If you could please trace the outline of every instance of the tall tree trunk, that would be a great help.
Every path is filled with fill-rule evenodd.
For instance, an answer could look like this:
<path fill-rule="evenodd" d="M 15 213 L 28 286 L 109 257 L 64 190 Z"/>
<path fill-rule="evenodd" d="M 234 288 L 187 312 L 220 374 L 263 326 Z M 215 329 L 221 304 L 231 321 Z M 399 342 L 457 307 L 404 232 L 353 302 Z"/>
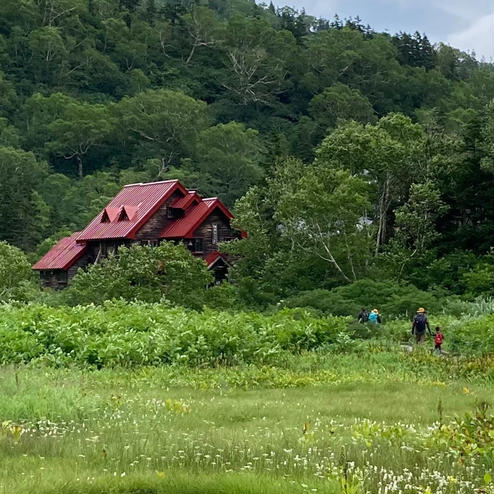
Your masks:
<path fill-rule="evenodd" d="M 375 255 L 379 253 L 380 248 L 384 243 L 386 238 L 387 216 L 387 210 L 388 210 L 390 201 L 389 200 L 390 177 L 388 173 L 384 184 L 382 192 L 379 199 L 378 212 L 378 230 L 376 238 L 376 242 Z"/>
<path fill-rule="evenodd" d="M 82 159 L 80 155 L 77 155 L 78 174 L 78 178 L 81 179 L 83 178 L 83 163 Z"/>

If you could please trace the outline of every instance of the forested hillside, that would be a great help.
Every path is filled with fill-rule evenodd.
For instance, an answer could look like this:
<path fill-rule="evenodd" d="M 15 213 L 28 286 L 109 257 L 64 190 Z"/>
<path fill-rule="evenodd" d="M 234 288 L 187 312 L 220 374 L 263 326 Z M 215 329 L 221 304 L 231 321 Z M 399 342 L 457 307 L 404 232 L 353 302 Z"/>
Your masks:
<path fill-rule="evenodd" d="M 431 45 L 425 34 L 378 33 L 358 19 L 340 20 L 328 11 L 328 20 L 315 18 L 288 8 L 277 9 L 248 0 L 171 1 L 141 0 L 1 0 L 0 13 L 0 238 L 37 259 L 60 237 L 83 227 L 125 183 L 175 178 L 204 195 L 218 195 L 234 210 L 238 225 L 249 232 L 250 237 L 223 248 L 240 257 L 231 277 L 244 301 L 263 306 L 314 289 L 331 289 L 368 277 L 388 285 L 412 283 L 417 289 L 472 298 L 490 293 L 493 283 L 492 237 L 493 233 L 492 179 L 493 171 L 493 66 L 444 44 Z M 312 293 L 308 306 L 328 292 Z M 332 292 L 338 301 L 346 295 Z"/>

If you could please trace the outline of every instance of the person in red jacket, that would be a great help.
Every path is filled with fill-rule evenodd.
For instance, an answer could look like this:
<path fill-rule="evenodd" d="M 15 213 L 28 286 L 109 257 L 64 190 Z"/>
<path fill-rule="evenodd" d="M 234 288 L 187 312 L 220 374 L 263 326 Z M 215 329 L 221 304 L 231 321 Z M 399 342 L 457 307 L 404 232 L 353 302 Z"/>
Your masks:
<path fill-rule="evenodd" d="M 438 325 L 435 329 L 435 335 L 434 339 L 435 345 L 435 350 L 439 352 L 440 353 L 442 353 L 441 346 L 443 342 L 444 338 L 444 336 L 439 326 Z"/>

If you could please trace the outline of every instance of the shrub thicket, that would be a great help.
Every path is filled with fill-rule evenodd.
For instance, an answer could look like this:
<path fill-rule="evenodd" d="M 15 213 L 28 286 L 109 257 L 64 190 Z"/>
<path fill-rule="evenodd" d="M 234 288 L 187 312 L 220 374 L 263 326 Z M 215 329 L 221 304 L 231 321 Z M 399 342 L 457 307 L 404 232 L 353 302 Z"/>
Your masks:
<path fill-rule="evenodd" d="M 362 306 L 370 310 L 377 307 L 386 317 L 411 316 L 418 307 L 425 307 L 430 311 L 439 311 L 443 305 L 444 293 L 439 291 L 435 292 L 421 290 L 412 285 L 401 285 L 392 281 L 377 281 L 369 279 L 363 279 L 348 285 L 338 287 L 330 291 L 321 289 L 306 291 L 291 297 L 285 301 L 287 307 L 311 307 L 325 314 L 356 317 Z"/>
<path fill-rule="evenodd" d="M 147 304 L 120 300 L 106 303 L 100 306 L 52 307 L 34 304 L 20 306 L 2 305 L 0 317 L 0 364 L 38 360 L 55 365 L 133 366 L 140 365 L 173 365 L 204 366 L 250 364 L 280 364 L 286 355 L 319 349 L 325 352 L 356 352 L 366 356 L 372 348 L 383 348 L 400 353 L 399 343 L 410 338 L 410 322 L 405 320 L 396 320 L 381 326 L 357 325 L 348 318 L 331 316 L 317 317 L 302 309 L 284 309 L 270 315 L 248 312 L 222 312 L 209 309 L 199 312 L 177 307 L 172 309 L 164 303 Z M 442 316 L 430 322 L 444 326 L 448 350 L 465 355 L 483 355 L 491 352 L 494 341 L 494 334 L 490 329 L 494 321 L 494 315 L 487 314 L 475 318 L 467 316 L 460 318 Z M 367 344 L 363 339 L 372 339 Z"/>
<path fill-rule="evenodd" d="M 111 255 L 101 263 L 92 265 L 84 271 L 80 270 L 73 280 L 68 293 L 68 299 L 75 304 L 95 303 L 100 304 L 109 299 L 118 298 L 148 302 L 156 302 L 164 298 L 170 302 L 200 308 L 203 302 L 206 287 L 213 279 L 203 260 L 192 255 L 185 247 L 164 241 L 159 247 L 135 245 L 119 248 L 117 255 Z"/>

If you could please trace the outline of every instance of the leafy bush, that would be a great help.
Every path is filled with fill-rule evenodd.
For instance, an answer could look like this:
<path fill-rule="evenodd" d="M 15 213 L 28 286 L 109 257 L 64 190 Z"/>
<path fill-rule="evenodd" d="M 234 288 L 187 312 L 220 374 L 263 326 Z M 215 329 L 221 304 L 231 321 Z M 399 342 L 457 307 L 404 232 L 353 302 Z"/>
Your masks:
<path fill-rule="evenodd" d="M 32 292 L 36 290 L 30 263 L 24 253 L 18 248 L 8 244 L 7 242 L 0 242 L 0 301 L 17 300 L 25 301 Z"/>
<path fill-rule="evenodd" d="M 156 302 L 164 298 L 174 303 L 200 308 L 206 287 L 212 280 L 212 274 L 208 272 L 204 261 L 195 257 L 181 245 L 175 245 L 170 242 L 164 242 L 157 247 L 133 245 L 129 248 L 120 247 L 117 254 L 109 257 L 100 264 L 94 264 L 84 271 L 80 270 L 74 278 L 69 290 L 69 297 L 75 304 L 94 303 L 100 304 L 107 300 L 114 298 L 122 298 L 126 300 L 138 300 L 148 302 Z"/>
<path fill-rule="evenodd" d="M 365 307 L 369 310 L 375 307 L 379 308 L 385 318 L 401 316 L 411 316 L 420 305 L 432 311 L 437 311 L 442 307 L 444 293 L 425 292 L 412 285 L 403 286 L 391 281 L 377 281 L 369 279 L 363 279 L 348 285 L 339 287 L 329 291 L 320 289 L 303 292 L 286 300 L 285 304 L 289 307 L 312 307 L 325 314 L 329 314 L 356 317 L 361 307 Z"/>
<path fill-rule="evenodd" d="M 225 364 L 229 365 L 254 362 L 261 363 L 275 362 L 286 352 L 296 353 L 335 343 L 346 330 L 346 319 L 330 317 L 326 318 L 315 318 L 303 310 L 285 310 L 269 316 L 256 313 L 231 313 L 206 310 L 201 313 L 180 308 L 168 308 L 161 304 L 128 303 L 122 300 L 105 303 L 101 306 L 51 307 L 33 304 L 17 307 L 7 305 L 2 308 L 0 319 L 0 363 L 29 361 L 38 358 L 52 365 L 65 365 L 73 363 L 100 367 L 121 365 L 125 366 L 171 364 L 181 364 L 193 366 Z"/>
<path fill-rule="evenodd" d="M 222 284 L 212 286 L 206 290 L 204 298 L 204 305 L 210 308 L 220 310 L 231 310 L 243 308 L 245 304 L 240 299 L 237 287 L 227 282 L 220 283 Z"/>
<path fill-rule="evenodd" d="M 474 269 L 463 274 L 463 280 L 466 286 L 466 291 L 465 296 L 471 299 L 480 296 L 490 296 L 494 290 L 494 264 L 485 262 L 477 264 Z"/>
<path fill-rule="evenodd" d="M 483 354 L 491 351 L 494 346 L 494 314 L 490 314 L 475 318 L 469 316 L 465 316 L 459 319 L 450 321 L 448 330 L 449 336 L 449 345 L 452 351 L 459 352 L 467 352 L 471 354 Z"/>
<path fill-rule="evenodd" d="M 485 298 L 479 297 L 472 301 L 463 300 L 457 297 L 449 297 L 447 300 L 443 308 L 443 313 L 458 317 L 465 315 L 476 316 L 494 313 L 494 298 L 492 297 Z"/>

